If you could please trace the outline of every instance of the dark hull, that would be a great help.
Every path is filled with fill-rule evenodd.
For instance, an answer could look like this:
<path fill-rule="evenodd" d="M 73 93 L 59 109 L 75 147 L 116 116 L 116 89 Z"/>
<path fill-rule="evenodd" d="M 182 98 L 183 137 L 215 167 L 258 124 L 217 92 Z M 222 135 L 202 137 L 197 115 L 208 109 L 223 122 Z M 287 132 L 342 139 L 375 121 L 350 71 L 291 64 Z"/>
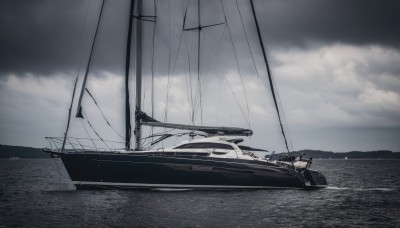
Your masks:
<path fill-rule="evenodd" d="M 169 188 L 212 189 L 252 189 L 275 188 L 301 188 L 305 186 L 305 180 L 301 174 L 292 170 L 263 162 L 247 160 L 184 156 L 159 156 L 132 154 L 108 153 L 72 153 L 60 154 L 62 160 L 74 184 L 79 188 L 93 187 L 100 188 Z"/>

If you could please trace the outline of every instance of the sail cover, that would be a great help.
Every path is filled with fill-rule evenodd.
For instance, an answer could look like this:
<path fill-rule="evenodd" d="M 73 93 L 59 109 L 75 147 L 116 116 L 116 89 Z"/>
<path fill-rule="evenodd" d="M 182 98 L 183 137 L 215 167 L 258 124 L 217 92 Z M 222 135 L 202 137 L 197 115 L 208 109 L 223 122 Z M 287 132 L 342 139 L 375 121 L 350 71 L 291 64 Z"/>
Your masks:
<path fill-rule="evenodd" d="M 160 127 L 178 129 L 183 130 L 198 131 L 203 132 L 210 135 L 230 135 L 247 136 L 251 136 L 253 133 L 253 131 L 249 129 L 240 128 L 232 127 L 222 127 L 206 126 L 202 126 L 190 125 L 180 124 L 168 123 L 160 122 L 150 117 L 145 113 L 141 111 L 137 111 L 139 112 L 136 112 L 136 119 L 140 121 L 141 125 L 156 127 Z"/>

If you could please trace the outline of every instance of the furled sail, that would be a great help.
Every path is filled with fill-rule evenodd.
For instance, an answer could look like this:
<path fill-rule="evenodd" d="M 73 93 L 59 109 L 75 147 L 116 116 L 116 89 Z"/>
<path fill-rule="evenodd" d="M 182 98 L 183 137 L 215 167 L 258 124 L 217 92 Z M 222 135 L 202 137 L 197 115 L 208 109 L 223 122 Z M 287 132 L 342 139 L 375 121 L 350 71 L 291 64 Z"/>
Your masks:
<path fill-rule="evenodd" d="M 206 126 L 188 125 L 182 124 L 168 123 L 160 122 L 150 117 L 145 113 L 141 111 L 137 112 L 136 113 L 136 121 L 140 121 L 141 125 L 156 127 L 160 127 L 176 129 L 184 130 L 197 131 L 203 132 L 210 135 L 228 135 L 247 136 L 251 136 L 253 133 L 253 131 L 249 129 L 240 128 L 234 127 L 222 127 Z"/>

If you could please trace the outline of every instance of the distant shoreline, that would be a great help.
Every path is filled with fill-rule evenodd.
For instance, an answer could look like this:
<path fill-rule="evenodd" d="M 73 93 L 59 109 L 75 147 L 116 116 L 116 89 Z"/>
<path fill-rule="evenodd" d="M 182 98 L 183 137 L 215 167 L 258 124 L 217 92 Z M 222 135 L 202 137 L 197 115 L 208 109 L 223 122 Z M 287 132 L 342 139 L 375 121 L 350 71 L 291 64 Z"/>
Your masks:
<path fill-rule="evenodd" d="M 49 154 L 42 152 L 42 149 L 29 147 L 15 146 L 4 145 L 0 145 L 0 159 L 15 159 L 13 160 L 23 159 L 30 158 L 28 159 L 43 158 L 50 158 Z"/>
<path fill-rule="evenodd" d="M 337 152 L 317 150 L 301 150 L 291 152 L 292 155 L 298 155 L 303 154 L 303 158 L 308 159 L 311 157 L 315 160 L 343 160 L 347 157 L 348 160 L 393 160 L 400 159 L 400 152 L 393 152 L 388 150 L 368 151 L 363 152 L 363 151 Z M 17 159 L 32 158 L 51 158 L 48 154 L 44 153 L 41 148 L 24 147 L 20 146 L 0 145 L 0 159 L 9 159 L 13 157 Z M 280 152 L 282 153 L 276 153 L 272 155 L 272 159 L 276 159 L 288 153 Z"/>

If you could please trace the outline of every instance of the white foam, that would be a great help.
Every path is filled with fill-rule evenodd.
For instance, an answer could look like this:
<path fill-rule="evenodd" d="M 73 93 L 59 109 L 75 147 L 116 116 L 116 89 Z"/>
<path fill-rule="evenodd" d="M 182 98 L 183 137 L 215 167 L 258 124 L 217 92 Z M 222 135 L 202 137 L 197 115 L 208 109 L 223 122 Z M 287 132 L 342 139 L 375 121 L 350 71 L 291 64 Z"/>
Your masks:
<path fill-rule="evenodd" d="M 350 188 L 348 187 L 344 187 L 332 186 L 328 186 L 324 189 L 331 190 L 346 190 Z"/>
<path fill-rule="evenodd" d="M 187 189 L 171 188 L 153 188 L 150 190 L 157 191 L 165 191 L 169 192 L 184 191 L 190 191 L 193 189 Z"/>
<path fill-rule="evenodd" d="M 395 191 L 399 189 L 397 188 L 358 188 L 360 189 L 355 189 L 353 190 L 360 191 Z"/>

